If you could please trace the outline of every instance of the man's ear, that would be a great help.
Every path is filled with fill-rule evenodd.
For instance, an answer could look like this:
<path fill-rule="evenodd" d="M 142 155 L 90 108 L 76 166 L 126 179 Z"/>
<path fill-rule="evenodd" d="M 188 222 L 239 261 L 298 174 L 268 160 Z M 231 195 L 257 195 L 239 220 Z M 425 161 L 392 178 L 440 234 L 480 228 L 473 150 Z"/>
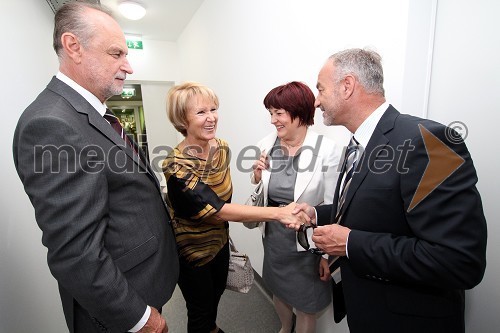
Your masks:
<path fill-rule="evenodd" d="M 356 83 L 356 79 L 351 75 L 346 75 L 342 82 L 343 86 L 342 94 L 343 92 L 344 98 L 346 100 L 350 98 L 354 92 L 355 87 Z"/>
<path fill-rule="evenodd" d="M 62 46 L 64 51 L 70 59 L 71 58 L 78 65 L 81 61 L 82 47 L 78 39 L 74 34 L 68 32 L 62 34 L 61 39 Z"/>

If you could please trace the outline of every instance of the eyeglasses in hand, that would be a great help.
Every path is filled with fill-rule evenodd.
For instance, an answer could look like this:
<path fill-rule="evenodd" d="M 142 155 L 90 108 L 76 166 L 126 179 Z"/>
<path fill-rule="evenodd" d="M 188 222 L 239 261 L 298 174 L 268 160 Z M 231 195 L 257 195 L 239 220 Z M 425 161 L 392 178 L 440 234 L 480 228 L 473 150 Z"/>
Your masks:
<path fill-rule="evenodd" d="M 322 255 L 325 253 L 324 252 L 317 248 L 311 248 L 308 239 L 307 234 L 307 230 L 311 228 L 313 229 L 317 226 L 313 224 L 309 225 L 302 224 L 297 232 L 297 240 L 300 245 L 306 250 L 307 250 L 312 253 L 318 255 Z"/>

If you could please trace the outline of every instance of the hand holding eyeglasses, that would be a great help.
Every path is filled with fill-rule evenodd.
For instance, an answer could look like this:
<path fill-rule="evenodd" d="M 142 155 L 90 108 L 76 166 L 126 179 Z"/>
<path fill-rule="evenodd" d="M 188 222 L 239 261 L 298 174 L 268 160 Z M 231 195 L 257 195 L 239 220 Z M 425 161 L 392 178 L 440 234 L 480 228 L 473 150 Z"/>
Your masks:
<path fill-rule="evenodd" d="M 314 229 L 314 232 L 312 236 L 313 241 L 317 247 L 317 248 L 330 255 L 337 256 L 346 256 L 346 245 L 349 234 L 351 230 L 349 228 L 336 224 L 332 224 L 330 225 L 320 226 Z"/>
<path fill-rule="evenodd" d="M 322 255 L 325 253 L 324 252 L 317 248 L 312 246 L 311 244 L 312 242 L 312 238 L 310 243 L 309 239 L 309 234 L 311 234 L 311 236 L 313 231 L 316 227 L 316 225 L 312 224 L 308 225 L 302 224 L 297 232 L 297 240 L 300 245 L 306 250 L 307 250 L 312 253 L 318 255 Z"/>
<path fill-rule="evenodd" d="M 325 253 L 330 255 L 341 256 L 346 256 L 346 244 L 350 229 L 346 227 L 336 224 L 325 225 L 316 227 L 315 225 L 304 224 L 302 225 L 288 225 L 289 228 L 293 228 L 298 231 L 297 238 L 300 245 L 313 253 L 321 255 Z M 311 206 L 305 203 L 297 204 L 292 214 L 306 213 L 313 223 L 315 223 L 316 213 L 314 207 Z M 312 240 L 315 244 L 316 248 L 310 246 L 307 236 L 307 229 L 313 228 Z"/>

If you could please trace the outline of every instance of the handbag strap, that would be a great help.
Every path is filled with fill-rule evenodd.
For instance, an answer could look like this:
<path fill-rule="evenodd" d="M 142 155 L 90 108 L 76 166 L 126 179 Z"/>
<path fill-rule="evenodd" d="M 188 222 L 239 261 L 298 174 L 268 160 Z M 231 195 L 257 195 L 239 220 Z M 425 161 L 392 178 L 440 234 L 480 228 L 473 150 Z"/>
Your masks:
<path fill-rule="evenodd" d="M 253 193 L 256 195 L 260 195 L 263 190 L 263 182 L 261 179 L 258 184 L 256 186 Z"/>
<path fill-rule="evenodd" d="M 233 252 L 239 252 L 236 249 L 232 240 L 230 236 L 229 238 L 229 242 L 230 250 Z"/>

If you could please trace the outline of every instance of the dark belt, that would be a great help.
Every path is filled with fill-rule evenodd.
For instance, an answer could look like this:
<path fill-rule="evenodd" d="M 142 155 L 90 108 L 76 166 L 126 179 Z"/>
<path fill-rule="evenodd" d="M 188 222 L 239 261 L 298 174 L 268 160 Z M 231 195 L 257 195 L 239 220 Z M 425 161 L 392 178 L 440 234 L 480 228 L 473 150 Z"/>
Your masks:
<path fill-rule="evenodd" d="M 267 206 L 272 207 L 283 207 L 288 205 L 290 203 L 277 202 L 268 198 L 268 202 Z"/>

